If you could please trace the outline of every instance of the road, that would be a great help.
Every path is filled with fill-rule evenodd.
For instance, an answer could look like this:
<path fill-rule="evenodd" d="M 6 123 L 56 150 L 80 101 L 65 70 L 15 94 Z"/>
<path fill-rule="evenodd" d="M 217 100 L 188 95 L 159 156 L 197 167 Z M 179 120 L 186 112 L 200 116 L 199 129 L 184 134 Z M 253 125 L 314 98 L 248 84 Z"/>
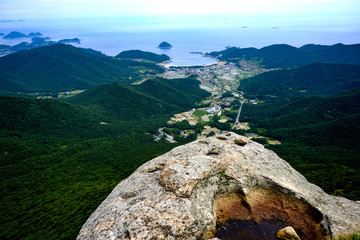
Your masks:
<path fill-rule="evenodd" d="M 239 108 L 235 122 L 232 128 L 233 129 L 235 129 L 237 124 L 238 124 L 240 116 L 242 109 L 243 103 L 244 105 L 245 100 L 241 100 L 243 101 L 240 101 L 240 105 L 241 104 Z"/>

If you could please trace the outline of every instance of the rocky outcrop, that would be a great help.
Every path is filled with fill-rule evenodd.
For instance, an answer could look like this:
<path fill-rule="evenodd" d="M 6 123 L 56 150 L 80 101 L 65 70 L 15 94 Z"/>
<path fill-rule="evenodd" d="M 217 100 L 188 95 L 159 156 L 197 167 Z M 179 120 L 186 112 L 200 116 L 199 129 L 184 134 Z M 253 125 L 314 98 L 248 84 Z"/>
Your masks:
<path fill-rule="evenodd" d="M 301 240 L 294 229 L 290 226 L 284 228 L 279 230 L 277 233 L 276 237 L 280 240 Z"/>
<path fill-rule="evenodd" d="M 326 236 L 349 232 L 356 228 L 360 218 L 360 204 L 343 198 L 331 196 L 315 185 L 311 184 L 299 173 L 273 152 L 266 149 L 261 145 L 241 136 L 231 133 L 226 133 L 190 143 L 173 149 L 169 152 L 146 163 L 140 167 L 130 176 L 119 184 L 90 217 L 84 225 L 76 239 L 211 239 L 217 237 L 216 232 L 220 225 L 226 222 L 237 221 L 251 221 L 257 223 L 267 222 L 276 223 L 284 227 L 292 225 L 302 240 L 309 239 L 322 239 Z"/>

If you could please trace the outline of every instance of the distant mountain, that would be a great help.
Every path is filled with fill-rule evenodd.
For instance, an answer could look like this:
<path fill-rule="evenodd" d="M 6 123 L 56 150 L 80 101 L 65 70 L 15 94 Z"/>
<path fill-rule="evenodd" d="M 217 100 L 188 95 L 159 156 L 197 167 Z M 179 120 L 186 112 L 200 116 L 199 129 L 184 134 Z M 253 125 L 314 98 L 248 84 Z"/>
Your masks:
<path fill-rule="evenodd" d="M 74 38 L 70 39 L 63 39 L 58 41 L 57 43 L 72 43 L 81 44 L 81 42 L 79 38 Z"/>
<path fill-rule="evenodd" d="M 293 47 L 285 44 L 276 44 L 259 49 L 253 48 L 229 48 L 223 51 L 207 53 L 210 55 L 226 61 L 231 61 L 235 62 L 242 59 L 252 59 L 258 61 L 266 67 L 269 68 L 294 68 L 318 62 L 352 64 L 360 64 L 360 44 L 349 45 L 337 44 L 332 46 L 312 45 L 306 45 L 300 48 Z"/>
<path fill-rule="evenodd" d="M 11 47 L 11 46 L 3 44 L 0 44 L 0 51 L 4 49 L 7 49 Z"/>
<path fill-rule="evenodd" d="M 46 37 L 32 37 L 32 43 L 37 43 L 39 44 L 47 42 L 52 38 Z"/>
<path fill-rule="evenodd" d="M 13 31 L 3 37 L 5 39 L 10 39 L 19 38 L 28 37 L 26 34 L 15 31 Z"/>
<path fill-rule="evenodd" d="M 325 95 L 329 95 L 336 94 L 360 87 L 360 66 L 358 65 L 335 64 L 319 63 L 315 63 L 300 68 L 288 70 L 280 70 L 263 73 L 254 77 L 242 80 L 238 90 L 244 91 L 249 98 L 274 99 L 292 98 L 302 96 Z"/>
<path fill-rule="evenodd" d="M 22 51 L 9 55 L 0 58 L 0 91 L 12 91 L 16 92 L 20 91 L 24 92 L 47 91 L 66 91 L 76 89 L 87 89 L 98 85 L 116 82 L 132 82 L 139 78 L 137 72 L 131 67 L 136 66 L 143 66 L 158 70 L 158 66 L 147 63 L 141 63 L 130 61 L 123 61 L 103 56 L 96 55 L 70 45 L 57 44 L 51 46 L 24 51 Z"/>
<path fill-rule="evenodd" d="M 167 42 L 164 41 L 162 42 L 158 45 L 158 48 L 165 49 L 169 49 L 173 47 L 172 45 Z"/>
<path fill-rule="evenodd" d="M 199 83 L 196 79 L 192 77 L 188 79 L 173 79 L 169 80 L 160 78 L 150 79 L 139 85 L 131 85 L 119 83 L 104 85 L 88 90 L 71 98 L 67 99 L 71 103 L 87 107 L 92 111 L 101 115 L 116 118 L 123 120 L 137 120 L 150 117 L 156 115 L 182 111 L 192 107 L 197 102 L 211 94 L 199 88 Z"/>
<path fill-rule="evenodd" d="M 27 35 L 29 37 L 37 37 L 44 36 L 39 32 L 32 32 Z"/>
<path fill-rule="evenodd" d="M 360 44 L 349 45 L 339 44 L 341 43 L 330 46 L 316 45 L 311 44 L 305 45 L 299 49 L 313 54 L 318 62 L 338 63 L 355 64 L 360 64 Z"/>
<path fill-rule="evenodd" d="M 116 56 L 116 58 L 120 58 L 137 59 L 143 59 L 153 61 L 158 63 L 170 60 L 170 57 L 164 54 L 161 54 L 161 55 L 150 52 L 143 51 L 139 50 L 127 50 L 129 51 L 124 51 L 120 53 Z"/>

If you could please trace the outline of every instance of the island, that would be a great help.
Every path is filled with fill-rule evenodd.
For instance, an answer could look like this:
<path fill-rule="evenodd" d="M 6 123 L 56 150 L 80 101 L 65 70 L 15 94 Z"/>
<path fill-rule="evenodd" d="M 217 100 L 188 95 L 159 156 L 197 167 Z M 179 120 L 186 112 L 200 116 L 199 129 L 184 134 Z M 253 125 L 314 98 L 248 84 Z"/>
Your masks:
<path fill-rule="evenodd" d="M 47 42 L 52 38 L 46 37 L 33 37 L 32 39 L 32 43 L 34 43 L 38 44 Z"/>
<path fill-rule="evenodd" d="M 27 35 L 29 37 L 39 37 L 44 36 L 39 32 L 32 32 Z"/>
<path fill-rule="evenodd" d="M 146 60 L 153 61 L 158 63 L 165 62 L 170 60 L 170 57 L 164 54 L 161 54 L 161 55 L 150 52 L 143 51 L 139 50 L 128 50 L 120 53 L 114 58 L 118 58 L 134 59 L 139 60 Z"/>
<path fill-rule="evenodd" d="M 28 36 L 26 34 L 15 31 L 13 31 L 3 37 L 4 39 L 8 39 L 23 38 Z"/>
<path fill-rule="evenodd" d="M 172 45 L 167 42 L 164 41 L 160 43 L 158 47 L 158 48 L 163 49 L 169 49 L 173 47 Z"/>
<path fill-rule="evenodd" d="M 75 38 L 71 39 L 63 39 L 58 41 L 57 43 L 74 43 L 81 44 L 80 39 L 78 38 Z"/>
<path fill-rule="evenodd" d="M 7 39 L 14 39 L 18 38 L 33 37 L 37 37 L 44 36 L 39 32 L 32 32 L 27 35 L 23 33 L 15 31 L 13 31 L 11 32 L 2 38 Z"/>

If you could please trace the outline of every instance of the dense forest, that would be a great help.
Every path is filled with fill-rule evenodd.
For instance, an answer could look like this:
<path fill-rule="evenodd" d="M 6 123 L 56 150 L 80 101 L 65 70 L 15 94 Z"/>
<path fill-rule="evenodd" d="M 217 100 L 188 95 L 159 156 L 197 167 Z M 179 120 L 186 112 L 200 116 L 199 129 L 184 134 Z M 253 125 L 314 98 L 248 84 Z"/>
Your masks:
<path fill-rule="evenodd" d="M 121 82 L 130 83 L 141 79 L 140 75 L 137 69 L 151 69 L 155 74 L 164 70 L 160 67 L 151 63 L 144 63 L 127 60 L 121 60 L 101 55 L 96 52 L 77 48 L 70 45 L 60 44 L 23 51 L 1 57 L 0 60 L 0 95 L 4 95 L 4 91 L 7 96 L 9 92 L 62 92 L 71 90 L 88 89 L 95 86 L 117 82 Z"/>
<path fill-rule="evenodd" d="M 244 91 L 246 96 L 249 98 L 257 98 L 270 101 L 281 100 L 285 98 L 290 98 L 306 96 L 321 95 L 330 95 L 344 92 L 356 88 L 360 88 L 360 65 L 337 64 L 319 63 L 315 63 L 300 68 L 285 70 L 280 70 L 263 73 L 248 79 L 244 79 L 239 86 L 239 90 Z"/>
<path fill-rule="evenodd" d="M 161 55 L 150 52 L 143 51 L 139 50 L 127 50 L 129 51 L 124 51 L 115 56 L 115 58 L 122 58 L 135 59 L 139 59 L 153 61 L 158 63 L 170 60 L 170 57 L 164 54 L 161 54 Z"/>
<path fill-rule="evenodd" d="M 184 79 L 173 79 L 169 80 L 161 78 L 150 79 L 139 85 L 132 85 L 117 83 L 107 85 L 103 85 L 84 92 L 66 100 L 79 105 L 85 106 L 93 112 L 103 116 L 114 117 L 123 120 L 141 119 L 150 117 L 154 115 L 175 113 L 177 111 L 185 110 L 193 106 L 193 104 L 210 95 L 211 94 L 203 90 L 198 87 L 200 82 L 196 80 L 194 76 Z"/>
<path fill-rule="evenodd" d="M 163 79 L 150 80 L 139 85 L 128 85 L 116 83 L 95 88 L 69 99 L 70 103 L 54 99 L 34 99 L 15 97 L 0 97 L 0 158 L 1 192 L 0 223 L 2 227 L 0 239 L 75 239 L 77 234 L 83 223 L 114 187 L 118 183 L 129 175 L 141 164 L 177 146 L 164 141 L 154 142 L 154 136 L 144 133 L 151 132 L 155 133 L 159 127 L 165 126 L 171 112 L 178 112 L 191 107 L 210 94 L 198 87 L 199 83 L 193 77 L 186 79 L 175 79 L 171 81 Z M 194 138 L 182 139 L 182 143 L 192 140 Z M 132 108 L 123 108 L 129 103 Z"/>
<path fill-rule="evenodd" d="M 268 145 L 269 148 L 273 150 L 292 165 L 296 169 L 300 171 L 307 179 L 321 187 L 328 193 L 345 197 L 356 200 L 360 199 L 360 154 L 360 89 L 356 89 L 342 94 L 324 97 L 317 96 L 307 97 L 301 97 L 288 100 L 267 103 L 258 105 L 246 104 L 243 108 L 243 113 L 241 117 L 241 121 L 246 121 L 251 123 L 252 131 L 264 136 L 276 139 L 281 141 L 282 145 Z"/>
<path fill-rule="evenodd" d="M 206 125 L 225 131 L 234 131 L 240 134 L 255 133 L 259 136 L 255 140 L 273 150 L 300 172 L 310 181 L 318 185 L 330 194 L 360 201 L 360 105 L 360 69 L 358 65 L 345 65 L 344 63 L 359 64 L 359 45 L 345 45 L 339 44 L 331 46 L 308 45 L 298 48 L 286 45 L 274 45 L 260 49 L 252 48 L 230 48 L 224 51 L 210 53 L 220 59 L 237 62 L 242 59 L 255 60 L 269 68 L 295 68 L 268 72 L 242 81 L 238 90 L 243 91 L 247 99 L 256 99 L 258 104 L 244 104 L 240 120 L 250 124 L 251 130 L 232 130 L 232 123 L 219 121 L 224 117 L 235 120 L 240 101 L 233 101 L 231 109 L 220 116 L 212 116 L 207 123 L 201 121 L 194 126 L 185 121 L 171 124 L 167 122 L 172 114 L 191 109 L 211 94 L 200 89 L 196 76 L 169 80 L 153 76 L 165 70 L 154 63 L 166 57 L 141 51 L 129 51 L 119 54 L 117 58 L 112 58 L 90 49 L 81 49 L 61 44 L 16 53 L 0 58 L 0 95 L 19 95 L 33 98 L 0 96 L 0 194 L 1 204 L 0 209 L 1 239 L 74 239 L 83 223 L 114 187 L 143 163 L 181 144 L 194 140 Z M 45 92 L 56 97 L 60 91 L 87 90 L 74 96 L 58 99 L 36 99 L 27 93 Z M 155 143 L 154 139 L 159 127 L 166 127 L 165 133 L 173 134 L 177 143 L 170 144 L 163 139 Z M 269 138 L 281 141 L 281 145 L 268 145 Z M 223 91 L 222 96 L 231 97 L 232 93 Z M 180 132 L 184 130 L 190 130 L 186 138 Z M 140 58 L 146 61 L 133 61 Z M 216 134 L 211 131 L 208 136 Z"/>
<path fill-rule="evenodd" d="M 336 44 L 331 46 L 317 45 L 311 44 L 303 46 L 299 48 L 284 44 L 275 44 L 260 49 L 252 48 L 239 48 L 233 47 L 222 51 L 207 53 L 211 56 L 217 57 L 218 59 L 227 61 L 236 62 L 242 59 L 251 60 L 255 60 L 259 62 L 267 68 L 295 68 L 318 62 L 350 64 L 360 64 L 359 56 L 360 54 L 360 44 L 347 45 L 341 44 Z"/>

